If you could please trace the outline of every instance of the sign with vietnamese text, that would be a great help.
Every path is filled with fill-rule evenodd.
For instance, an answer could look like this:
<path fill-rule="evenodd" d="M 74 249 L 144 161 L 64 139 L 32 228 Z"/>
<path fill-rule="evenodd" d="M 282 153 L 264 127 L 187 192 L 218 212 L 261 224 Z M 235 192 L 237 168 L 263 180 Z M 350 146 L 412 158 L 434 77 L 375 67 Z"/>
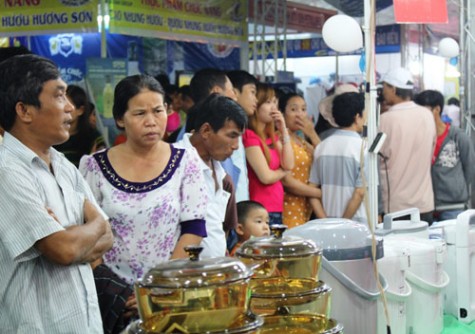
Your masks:
<path fill-rule="evenodd" d="M 286 25 L 287 29 L 292 29 L 300 32 L 315 33 L 321 33 L 325 21 L 332 16 L 337 14 L 337 11 L 324 9 L 300 3 L 296 3 L 289 1 L 284 1 L 281 5 L 277 5 L 277 2 L 249 1 L 250 5 L 249 12 L 249 17 L 255 20 L 254 16 L 255 8 L 258 13 L 264 13 L 264 20 L 267 25 L 271 26 L 275 25 L 277 15 L 277 23 L 279 27 L 283 28 L 283 6 L 286 5 Z"/>
<path fill-rule="evenodd" d="M 206 1 L 166 0 L 147 0 L 139 1 L 111 0 L 110 7 L 110 32 L 149 37 L 157 37 L 167 39 L 177 39 L 187 41 L 210 42 L 232 44 L 238 45 L 247 40 L 247 0 L 210 0 Z"/>
<path fill-rule="evenodd" d="M 5 36 L 21 36 L 47 34 L 62 32 L 90 32 L 97 31 L 97 20 L 98 0 L 2 0 L 0 3 L 0 35 Z"/>

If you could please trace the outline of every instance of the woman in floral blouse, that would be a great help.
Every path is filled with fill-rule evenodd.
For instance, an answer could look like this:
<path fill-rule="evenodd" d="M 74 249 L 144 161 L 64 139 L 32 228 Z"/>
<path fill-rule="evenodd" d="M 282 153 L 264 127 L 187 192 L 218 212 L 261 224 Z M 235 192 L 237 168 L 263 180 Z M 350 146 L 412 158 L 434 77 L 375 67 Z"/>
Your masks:
<path fill-rule="evenodd" d="M 132 283 L 157 264 L 175 258 L 185 257 L 184 246 L 192 244 L 199 244 L 202 238 L 206 236 L 205 217 L 207 200 L 202 172 L 199 167 L 199 158 L 196 152 L 175 148 L 162 140 L 166 130 L 167 115 L 163 89 L 153 77 L 145 75 L 134 75 L 124 79 L 115 87 L 113 114 L 117 127 L 125 132 L 127 139 L 125 143 L 83 158 L 80 164 L 80 169 L 88 182 L 99 204 L 109 217 L 115 237 L 113 248 L 104 255 L 104 263 L 116 274 L 128 283 Z"/>
<path fill-rule="evenodd" d="M 313 124 L 308 117 L 306 103 L 302 96 L 295 93 L 290 93 L 279 98 L 279 109 L 283 113 L 290 137 L 290 141 L 293 149 L 295 165 L 291 172 L 284 177 L 283 182 L 285 192 L 284 197 L 283 222 L 290 228 L 304 224 L 309 220 L 312 210 L 309 201 L 310 198 L 321 198 L 321 189 L 308 184 L 313 157 L 313 151 L 320 141 L 320 139 L 313 128 Z"/>

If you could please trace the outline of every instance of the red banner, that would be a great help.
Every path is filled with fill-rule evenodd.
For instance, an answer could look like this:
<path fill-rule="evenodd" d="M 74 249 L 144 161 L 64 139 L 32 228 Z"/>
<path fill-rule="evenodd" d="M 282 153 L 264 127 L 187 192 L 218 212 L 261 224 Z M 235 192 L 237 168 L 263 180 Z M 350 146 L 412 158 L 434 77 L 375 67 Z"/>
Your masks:
<path fill-rule="evenodd" d="M 317 33 L 321 33 L 324 22 L 332 16 L 337 14 L 336 11 L 324 9 L 287 1 L 285 3 L 287 15 L 287 28 L 295 30 L 299 32 Z M 265 22 L 271 26 L 275 24 L 274 10 L 269 10 L 265 16 Z M 249 0 L 249 15 L 252 20 L 254 17 L 254 7 L 255 1 Z M 262 0 L 258 4 L 259 12 L 262 12 Z M 272 1 L 266 2 L 267 6 L 271 6 Z M 278 22 L 278 27 L 282 26 L 283 22 Z M 275 6 L 277 6 L 277 1 L 275 1 Z M 283 18 L 279 18 L 280 21 Z"/>
<path fill-rule="evenodd" d="M 395 21 L 398 23 L 448 23 L 447 5 L 446 0 L 393 0 L 394 7 Z"/>

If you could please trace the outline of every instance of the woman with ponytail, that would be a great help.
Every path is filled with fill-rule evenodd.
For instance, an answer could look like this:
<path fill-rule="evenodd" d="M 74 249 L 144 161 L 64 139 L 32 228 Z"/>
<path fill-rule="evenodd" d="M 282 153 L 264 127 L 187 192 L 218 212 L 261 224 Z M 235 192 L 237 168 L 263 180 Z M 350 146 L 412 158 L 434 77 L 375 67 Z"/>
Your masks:
<path fill-rule="evenodd" d="M 246 156 L 248 167 L 249 186 L 250 198 L 252 200 L 261 203 L 269 213 L 270 225 L 277 224 L 282 224 L 282 217 L 284 198 L 284 193 L 282 180 L 294 166 L 294 157 L 288 132 L 283 115 L 278 109 L 278 103 L 275 91 L 270 85 L 264 84 L 258 84 L 257 89 L 257 109 L 255 114 L 249 117 L 249 121 L 248 128 L 243 135 L 243 142 L 246 152 Z"/>

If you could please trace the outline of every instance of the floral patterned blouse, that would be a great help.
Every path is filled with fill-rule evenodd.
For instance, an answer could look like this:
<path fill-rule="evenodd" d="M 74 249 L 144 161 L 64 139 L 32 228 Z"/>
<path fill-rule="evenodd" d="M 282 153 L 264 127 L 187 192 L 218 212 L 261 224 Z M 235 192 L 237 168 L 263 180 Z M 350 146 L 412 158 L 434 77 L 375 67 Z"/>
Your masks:
<path fill-rule="evenodd" d="M 283 223 L 290 228 L 304 224 L 309 220 L 312 210 L 307 197 L 295 195 L 290 193 L 285 193 L 284 198 Z M 313 159 L 313 154 L 312 147 L 302 138 L 297 137 L 297 138 L 292 137 L 291 142 L 294 154 L 295 162 L 294 168 L 292 169 L 291 174 L 293 178 L 304 183 L 308 183 L 309 179 L 310 171 Z"/>
<path fill-rule="evenodd" d="M 83 156 L 79 168 L 91 188 L 98 203 L 109 217 L 115 239 L 113 247 L 103 257 L 104 263 L 118 275 L 130 284 L 139 278 L 152 267 L 169 259 L 181 234 L 190 233 L 206 237 L 205 220 L 207 198 L 203 175 L 199 166 L 199 157 L 195 151 L 180 149 L 171 146 L 171 156 L 163 172 L 156 178 L 144 183 L 137 183 L 129 182 L 118 175 L 111 165 L 107 155 L 107 150 L 101 151 L 91 156 Z"/>

